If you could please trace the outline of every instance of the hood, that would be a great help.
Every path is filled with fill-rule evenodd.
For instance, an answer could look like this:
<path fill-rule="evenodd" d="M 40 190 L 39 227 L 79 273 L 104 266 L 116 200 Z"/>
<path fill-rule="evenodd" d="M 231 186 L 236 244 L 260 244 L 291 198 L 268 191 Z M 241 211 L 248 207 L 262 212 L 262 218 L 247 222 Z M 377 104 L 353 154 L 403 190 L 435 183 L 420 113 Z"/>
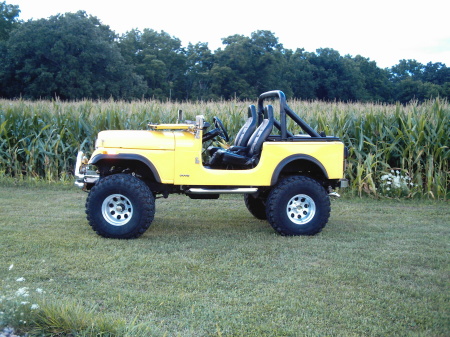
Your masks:
<path fill-rule="evenodd" d="M 98 135 L 95 146 L 97 148 L 117 148 L 136 149 L 159 150 L 174 150 L 175 146 L 174 133 L 169 131 L 158 131 L 128 130 L 110 130 L 106 131 L 101 131 Z"/>

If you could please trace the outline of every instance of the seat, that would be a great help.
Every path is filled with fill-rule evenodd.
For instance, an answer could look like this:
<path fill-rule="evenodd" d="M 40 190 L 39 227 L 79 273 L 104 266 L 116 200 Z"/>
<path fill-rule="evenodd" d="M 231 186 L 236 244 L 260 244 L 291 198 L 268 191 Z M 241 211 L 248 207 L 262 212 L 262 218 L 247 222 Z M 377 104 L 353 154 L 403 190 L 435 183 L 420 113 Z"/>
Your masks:
<path fill-rule="evenodd" d="M 230 149 L 238 147 L 243 147 L 247 146 L 248 141 L 254 132 L 257 126 L 257 121 L 258 123 L 256 108 L 254 105 L 249 105 L 248 110 L 248 117 L 246 121 L 237 134 L 233 145 Z M 208 148 L 208 152 L 210 156 L 213 156 L 216 151 L 223 148 L 219 147 L 214 147 L 212 146 Z"/>
<path fill-rule="evenodd" d="M 269 105 L 264 108 L 264 118 L 258 128 L 254 131 L 249 140 L 247 146 L 235 146 L 228 149 L 218 149 L 211 158 L 209 165 L 212 168 L 219 168 L 226 167 L 247 169 L 256 166 L 259 160 L 263 144 L 272 131 L 274 124 L 273 107 Z"/>
<path fill-rule="evenodd" d="M 253 105 L 249 105 L 248 110 L 248 118 L 245 123 L 239 131 L 236 137 L 234 142 L 234 146 L 247 146 L 248 142 L 250 138 L 254 132 L 257 126 L 257 118 L 256 107 Z"/>

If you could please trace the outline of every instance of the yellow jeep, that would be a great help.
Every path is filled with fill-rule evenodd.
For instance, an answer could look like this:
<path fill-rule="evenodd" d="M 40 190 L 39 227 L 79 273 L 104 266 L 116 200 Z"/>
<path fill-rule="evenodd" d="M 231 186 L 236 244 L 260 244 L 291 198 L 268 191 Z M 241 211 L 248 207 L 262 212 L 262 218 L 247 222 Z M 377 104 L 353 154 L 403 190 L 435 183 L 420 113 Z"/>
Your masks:
<path fill-rule="evenodd" d="M 330 196 L 339 196 L 333 189 L 347 187 L 344 171 L 347 149 L 339 138 L 317 133 L 288 106 L 283 92 L 278 90 L 264 93 L 259 96 L 257 106 L 249 105 L 247 120 L 235 138 L 234 145 L 228 148 L 210 147 L 204 152 L 205 143 L 217 137 L 229 140 L 228 134 L 219 118 L 214 117 L 214 129 L 207 131 L 209 124 L 202 115 L 197 116 L 195 121 L 172 124 L 149 124 L 149 130 L 125 130 L 103 131 L 98 134 L 94 151 L 89 161 L 79 152 L 75 169 L 76 185 L 89 192 L 86 202 L 86 212 L 89 223 L 99 235 L 112 238 L 136 238 L 143 234 L 153 221 L 155 210 L 155 199 L 159 196 L 166 198 L 173 193 L 184 194 L 193 199 L 217 199 L 222 194 L 243 194 L 246 206 L 252 215 L 259 219 L 266 219 L 277 232 L 283 235 L 313 235 L 321 231 L 327 223 L 330 213 Z M 295 135 L 287 130 L 288 117 L 301 128 L 305 134 Z M 266 100 L 279 100 L 279 110 L 274 114 L 274 108 Z M 183 116 L 179 113 L 179 121 Z"/>

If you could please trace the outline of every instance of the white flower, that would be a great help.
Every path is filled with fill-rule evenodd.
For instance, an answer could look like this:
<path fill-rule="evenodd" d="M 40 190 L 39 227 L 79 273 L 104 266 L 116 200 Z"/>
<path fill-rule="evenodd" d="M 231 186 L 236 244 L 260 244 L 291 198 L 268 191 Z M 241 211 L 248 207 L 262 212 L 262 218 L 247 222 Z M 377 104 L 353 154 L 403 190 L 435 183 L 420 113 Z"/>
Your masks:
<path fill-rule="evenodd" d="M 9 270 L 12 270 L 14 266 L 14 264 L 12 264 L 9 266 Z"/>
<path fill-rule="evenodd" d="M 25 281 L 25 278 L 23 277 L 21 277 L 15 280 L 18 282 L 22 282 Z"/>
<path fill-rule="evenodd" d="M 397 169 L 396 174 L 399 175 L 400 173 L 399 169 L 398 171 Z"/>
<path fill-rule="evenodd" d="M 23 301 L 22 300 L 21 305 L 25 305 L 31 303 L 27 301 Z"/>
<path fill-rule="evenodd" d="M 393 184 L 394 187 L 399 188 L 401 186 L 400 177 L 394 177 Z"/>
<path fill-rule="evenodd" d="M 29 296 L 28 290 L 28 287 L 22 287 L 24 288 L 20 288 L 15 292 L 17 293 L 15 293 L 18 298 L 20 296 L 27 297 Z"/>
<path fill-rule="evenodd" d="M 393 174 L 394 172 L 394 170 L 389 171 Z"/>
<path fill-rule="evenodd" d="M 384 180 L 382 181 L 389 179 L 389 175 L 383 175 L 382 177 L 381 175 L 381 180 Z"/>
<path fill-rule="evenodd" d="M 37 293 L 42 294 L 44 293 L 43 289 L 39 288 L 37 288 L 36 291 Z"/>
<path fill-rule="evenodd" d="M 390 188 L 388 187 L 385 189 L 388 191 L 390 191 Z"/>
<path fill-rule="evenodd" d="M 37 304 L 32 304 L 31 306 L 31 310 L 35 310 L 39 308 L 39 305 Z"/>

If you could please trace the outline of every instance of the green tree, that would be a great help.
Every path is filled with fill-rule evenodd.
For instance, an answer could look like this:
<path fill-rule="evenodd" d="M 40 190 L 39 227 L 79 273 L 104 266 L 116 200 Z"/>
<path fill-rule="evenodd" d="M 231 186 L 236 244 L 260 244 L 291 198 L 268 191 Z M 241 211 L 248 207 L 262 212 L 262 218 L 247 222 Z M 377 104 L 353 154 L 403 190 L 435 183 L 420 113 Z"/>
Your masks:
<path fill-rule="evenodd" d="M 222 39 L 225 46 L 224 50 L 218 49 L 215 53 L 216 59 L 216 63 L 213 68 L 212 75 L 212 91 L 217 97 L 221 97 L 225 99 L 229 99 L 235 97 L 244 98 L 248 98 L 256 95 L 255 90 L 251 88 L 251 83 L 253 83 L 255 76 L 252 64 L 251 55 L 251 42 L 250 38 L 240 35 L 234 35 Z"/>
<path fill-rule="evenodd" d="M 337 50 L 329 48 L 316 49 L 316 54 L 310 54 L 309 61 L 315 68 L 315 78 L 318 83 L 316 93 L 316 98 L 323 100 L 332 100 L 353 101 L 364 95 L 364 78 L 354 61 L 349 57 L 342 57 Z"/>
<path fill-rule="evenodd" d="M 186 77 L 186 99 L 195 99 L 206 100 L 211 98 L 211 70 L 214 64 L 214 55 L 209 48 L 207 43 L 198 43 L 194 45 L 190 43 L 189 44 L 186 51 L 187 62 L 186 64 L 187 68 Z"/>
<path fill-rule="evenodd" d="M 141 32 L 135 29 L 128 32 L 121 37 L 119 43 L 122 53 L 127 61 L 134 65 L 136 72 L 144 78 L 148 86 L 147 97 L 153 97 L 161 99 L 171 98 L 184 99 L 185 89 L 184 83 L 186 68 L 186 56 L 184 48 L 182 48 L 180 40 L 163 31 L 159 33 L 151 29 L 145 29 Z"/>
<path fill-rule="evenodd" d="M 444 64 L 439 62 L 435 63 L 430 62 L 424 66 L 423 70 L 422 79 L 423 82 L 428 82 L 442 86 L 446 83 L 450 83 L 450 69 Z"/>
<path fill-rule="evenodd" d="M 392 100 L 392 86 L 389 81 L 389 77 L 390 73 L 387 69 L 382 69 L 377 66 L 375 61 L 371 61 L 367 58 L 357 55 L 353 60 L 357 66 L 360 72 L 363 76 L 363 85 L 364 89 L 361 94 L 358 98 L 358 100 L 363 101 L 370 101 L 387 102 Z"/>
<path fill-rule="evenodd" d="M 234 35 L 223 39 L 224 49 L 220 49 L 215 53 L 217 66 L 231 69 L 233 77 L 239 80 L 234 83 L 225 82 L 229 87 L 222 89 L 217 81 L 214 86 L 216 95 L 227 97 L 223 92 L 231 92 L 236 93 L 239 98 L 253 98 L 261 93 L 261 92 L 278 88 L 287 88 L 288 94 L 290 93 L 288 83 L 284 75 L 287 65 L 287 60 L 284 49 L 272 32 L 263 30 L 252 33 L 250 38 L 242 35 Z M 245 89 L 242 91 L 237 91 L 239 87 Z M 234 91 L 231 87 L 235 87 Z"/>
<path fill-rule="evenodd" d="M 19 6 L 15 5 L 8 4 L 4 1 L 0 3 L 0 41 L 4 41 L 8 39 L 10 32 L 20 24 L 20 20 L 18 19 L 20 12 Z"/>
<path fill-rule="evenodd" d="M 310 53 L 305 51 L 302 47 L 302 49 L 297 49 L 294 53 L 290 52 L 287 53 L 288 59 L 288 68 L 286 75 L 288 81 L 294 97 L 302 99 L 316 99 L 316 91 L 318 87 L 318 79 L 316 75 L 317 70 L 314 65 L 309 62 Z"/>
<path fill-rule="evenodd" d="M 422 80 L 422 76 L 424 67 L 424 65 L 417 61 L 412 59 L 401 59 L 399 63 L 391 68 L 392 78 L 393 82 L 398 82 L 407 79 L 418 80 Z"/>
<path fill-rule="evenodd" d="M 250 96 L 248 92 L 249 84 L 237 74 L 234 70 L 227 66 L 223 66 L 216 64 L 211 68 L 211 98 L 216 99 L 224 99 L 241 98 L 245 97 Z"/>
<path fill-rule="evenodd" d="M 20 22 L 18 18 L 20 11 L 18 6 L 6 4 L 6 2 L 0 2 L 0 97 L 5 96 L 5 91 L 10 81 L 10 75 L 8 71 L 8 66 L 7 61 L 8 57 L 6 43 L 12 30 L 19 26 Z"/>
<path fill-rule="evenodd" d="M 396 84 L 395 96 L 396 100 L 402 103 L 407 103 L 413 100 L 423 101 L 427 99 L 431 99 L 439 96 L 442 97 L 447 97 L 448 94 L 445 89 L 445 86 L 441 86 L 428 82 L 424 82 L 410 78 L 405 78 L 407 79 L 402 80 Z"/>
<path fill-rule="evenodd" d="M 128 98 L 141 97 L 145 91 L 145 86 L 141 79 L 133 73 L 131 66 L 127 65 L 114 40 L 116 35 L 95 17 L 89 16 L 83 11 L 75 13 L 68 13 L 34 21 L 28 21 L 12 32 L 7 42 L 9 85 L 6 91 L 9 97 L 21 95 L 28 98 L 43 98 L 58 97 L 62 99 L 100 98 Z"/>
<path fill-rule="evenodd" d="M 278 38 L 271 32 L 266 30 L 259 30 L 252 33 L 251 36 L 252 43 L 256 48 L 255 52 L 259 57 L 256 64 L 257 80 L 257 88 L 261 91 L 273 90 L 279 88 L 284 88 L 284 92 L 290 97 L 292 94 L 291 87 L 286 77 L 286 73 L 288 69 L 288 56 L 286 55 L 287 51 L 282 44 L 278 42 Z"/>
<path fill-rule="evenodd" d="M 413 99 L 421 101 L 439 96 L 442 97 L 450 98 L 449 92 L 447 88 L 450 86 L 450 70 L 444 63 L 435 63 L 429 62 L 426 66 L 417 61 L 409 59 L 410 60 L 400 60 L 399 64 L 396 65 L 391 68 L 391 79 L 394 86 L 394 91 L 395 99 L 403 103 L 408 102 Z"/>

